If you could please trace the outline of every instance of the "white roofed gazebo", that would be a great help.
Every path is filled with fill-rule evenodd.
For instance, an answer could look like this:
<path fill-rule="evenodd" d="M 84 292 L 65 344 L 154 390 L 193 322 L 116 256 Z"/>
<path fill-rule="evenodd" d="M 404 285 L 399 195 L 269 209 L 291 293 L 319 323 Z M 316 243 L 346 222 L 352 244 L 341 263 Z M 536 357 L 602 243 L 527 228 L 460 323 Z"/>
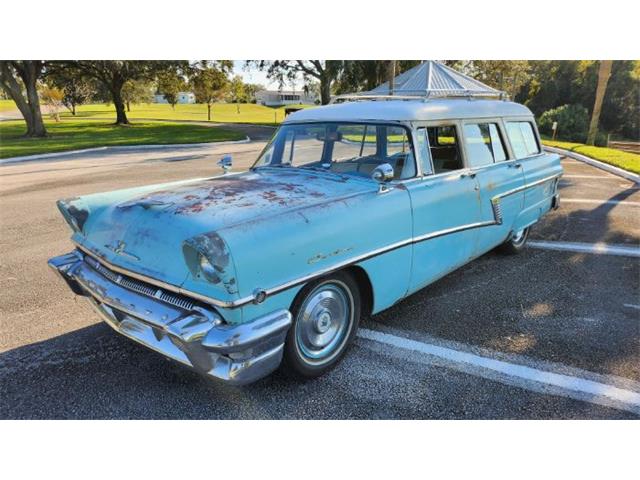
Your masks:
<path fill-rule="evenodd" d="M 443 97 L 473 97 L 506 99 L 506 94 L 487 85 L 469 76 L 463 74 L 437 61 L 429 60 L 418 65 L 395 77 L 393 87 L 389 87 L 388 81 L 369 91 L 337 96 L 335 101 L 363 100 L 372 99 L 409 99 Z"/>

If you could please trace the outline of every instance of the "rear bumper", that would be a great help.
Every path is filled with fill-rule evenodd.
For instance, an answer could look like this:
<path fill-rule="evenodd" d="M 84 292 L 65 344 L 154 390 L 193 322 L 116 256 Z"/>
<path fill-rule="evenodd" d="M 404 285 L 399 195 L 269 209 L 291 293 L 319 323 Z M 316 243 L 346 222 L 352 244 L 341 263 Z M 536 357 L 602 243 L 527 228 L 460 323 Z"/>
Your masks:
<path fill-rule="evenodd" d="M 250 322 L 234 326 L 226 324 L 213 308 L 206 306 L 192 306 L 187 309 L 162 301 L 161 290 L 155 296 L 152 289 L 143 294 L 124 287 L 121 283 L 128 284 L 120 275 L 103 275 L 104 269 L 96 268 L 78 250 L 67 254 L 52 258 L 47 262 L 66 282 L 74 293 L 87 297 L 94 308 L 106 323 L 118 332 L 170 358 L 190 367 L 203 374 L 237 385 L 247 384 L 265 376 L 277 368 L 282 359 L 285 336 L 291 323 L 291 316 L 288 310 L 279 310 Z"/>

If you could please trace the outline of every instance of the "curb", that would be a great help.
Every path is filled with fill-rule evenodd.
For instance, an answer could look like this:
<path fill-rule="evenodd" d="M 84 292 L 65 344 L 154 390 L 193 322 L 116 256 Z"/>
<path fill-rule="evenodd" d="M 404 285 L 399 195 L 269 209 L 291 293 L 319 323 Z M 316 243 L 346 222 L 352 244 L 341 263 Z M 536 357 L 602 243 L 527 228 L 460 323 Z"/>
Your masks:
<path fill-rule="evenodd" d="M 625 170 L 577 153 L 555 147 L 543 146 L 546 151 L 562 155 L 588 164 L 595 167 L 626 179 L 636 183 L 640 183 L 640 175 L 629 172 Z"/>
<path fill-rule="evenodd" d="M 50 159 L 68 155 L 72 155 L 100 151 L 112 151 L 114 152 L 132 150 L 152 150 L 175 149 L 186 148 L 209 147 L 224 145 L 243 144 L 249 143 L 252 140 L 248 136 L 243 140 L 218 142 L 183 144 L 147 145 L 106 146 L 60 152 L 6 158 L 0 160 L 0 165 Z"/>

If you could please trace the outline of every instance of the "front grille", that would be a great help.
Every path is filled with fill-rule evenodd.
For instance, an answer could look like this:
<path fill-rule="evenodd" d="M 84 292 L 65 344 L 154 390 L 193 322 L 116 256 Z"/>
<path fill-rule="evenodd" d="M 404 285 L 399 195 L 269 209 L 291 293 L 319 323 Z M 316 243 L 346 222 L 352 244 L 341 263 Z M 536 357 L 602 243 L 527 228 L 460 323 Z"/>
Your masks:
<path fill-rule="evenodd" d="M 84 259 L 92 268 L 111 281 L 127 289 L 159 300 L 186 310 L 192 310 L 197 304 L 188 297 L 170 292 L 147 283 L 113 271 L 91 257 L 85 254 Z"/>

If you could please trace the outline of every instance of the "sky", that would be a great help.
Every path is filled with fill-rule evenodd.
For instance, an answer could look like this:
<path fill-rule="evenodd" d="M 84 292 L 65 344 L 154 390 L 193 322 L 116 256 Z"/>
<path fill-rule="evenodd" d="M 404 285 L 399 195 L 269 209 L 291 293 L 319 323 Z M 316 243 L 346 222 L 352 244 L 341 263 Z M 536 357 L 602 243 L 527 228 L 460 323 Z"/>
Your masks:
<path fill-rule="evenodd" d="M 245 66 L 245 60 L 234 60 L 233 75 L 240 75 L 243 79 L 243 83 L 248 83 L 261 84 L 270 90 L 279 90 L 279 85 L 277 81 L 273 82 L 267 79 L 266 72 L 262 72 L 252 66 L 249 70 Z M 304 83 L 301 78 L 298 78 L 294 86 L 287 84 L 283 86 L 284 91 L 293 89 L 298 90 L 302 90 Z"/>

